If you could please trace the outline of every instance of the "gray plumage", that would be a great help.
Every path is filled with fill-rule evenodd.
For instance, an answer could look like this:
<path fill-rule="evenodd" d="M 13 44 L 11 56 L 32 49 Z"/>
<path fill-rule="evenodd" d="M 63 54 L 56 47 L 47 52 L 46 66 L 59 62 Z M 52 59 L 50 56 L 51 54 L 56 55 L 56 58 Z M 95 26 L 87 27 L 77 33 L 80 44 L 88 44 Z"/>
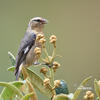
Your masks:
<path fill-rule="evenodd" d="M 46 25 L 46 20 L 40 17 L 35 17 L 37 18 L 32 18 L 29 23 L 28 28 L 24 36 L 24 37 L 21 42 L 18 52 L 16 59 L 16 63 L 15 67 L 16 67 L 15 71 L 16 79 L 18 80 L 20 73 L 21 72 L 20 67 L 25 66 L 23 67 L 28 67 L 33 64 L 36 60 L 38 60 L 38 57 L 37 59 L 35 55 L 34 52 L 35 47 L 41 47 L 41 45 L 40 44 L 36 42 L 36 35 L 38 34 L 34 33 L 37 31 L 39 33 L 40 32 L 44 33 L 42 32 L 43 26 L 45 23 Z"/>
<path fill-rule="evenodd" d="M 27 31 L 24 37 L 21 42 L 18 52 L 18 54 L 16 58 L 16 66 L 15 64 L 16 68 L 15 73 L 16 76 L 19 70 L 19 67 L 22 63 L 22 61 L 25 66 L 25 63 L 27 67 L 28 66 L 26 62 L 26 58 L 28 53 L 33 46 L 34 49 L 35 46 L 36 34 L 32 33 L 27 33 Z"/>

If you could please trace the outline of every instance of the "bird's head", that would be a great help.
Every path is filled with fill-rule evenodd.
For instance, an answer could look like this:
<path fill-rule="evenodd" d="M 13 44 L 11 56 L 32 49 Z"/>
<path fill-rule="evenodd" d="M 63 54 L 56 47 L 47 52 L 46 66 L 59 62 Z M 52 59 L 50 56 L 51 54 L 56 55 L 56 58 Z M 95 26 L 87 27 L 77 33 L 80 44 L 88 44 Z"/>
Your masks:
<path fill-rule="evenodd" d="M 31 30 L 34 30 L 39 31 L 37 32 L 43 31 L 44 25 L 45 23 L 46 25 L 48 21 L 45 19 L 41 17 L 34 17 L 36 18 L 32 18 L 29 23 L 29 28 L 30 26 Z"/>

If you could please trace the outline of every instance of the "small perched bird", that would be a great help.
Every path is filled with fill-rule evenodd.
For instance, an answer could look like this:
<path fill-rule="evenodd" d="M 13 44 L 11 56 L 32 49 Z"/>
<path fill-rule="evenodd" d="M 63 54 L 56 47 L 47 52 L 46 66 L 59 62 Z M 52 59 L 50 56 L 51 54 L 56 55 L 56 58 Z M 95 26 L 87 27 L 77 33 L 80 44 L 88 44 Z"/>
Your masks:
<path fill-rule="evenodd" d="M 41 44 L 39 44 L 36 40 L 37 35 L 40 34 L 45 34 L 43 33 L 44 25 L 45 24 L 47 24 L 47 20 L 43 18 L 39 17 L 34 17 L 36 18 L 32 18 L 29 22 L 28 27 L 25 34 L 23 39 L 22 39 L 18 52 L 16 59 L 16 66 L 15 64 L 16 69 L 15 70 L 16 80 L 18 80 L 18 78 L 19 78 L 22 67 L 28 67 L 35 63 L 40 58 L 37 58 L 34 52 L 34 50 L 36 47 L 40 47 L 41 49 Z"/>

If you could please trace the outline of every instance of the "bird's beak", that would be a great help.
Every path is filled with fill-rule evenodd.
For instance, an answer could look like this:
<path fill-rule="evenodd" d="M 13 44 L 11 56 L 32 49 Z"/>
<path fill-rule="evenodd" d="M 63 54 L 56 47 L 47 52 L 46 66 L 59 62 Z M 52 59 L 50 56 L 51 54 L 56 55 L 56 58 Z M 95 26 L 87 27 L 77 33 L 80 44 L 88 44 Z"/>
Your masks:
<path fill-rule="evenodd" d="M 46 19 L 42 19 L 42 23 L 45 24 L 49 23 L 48 22 L 48 20 Z"/>

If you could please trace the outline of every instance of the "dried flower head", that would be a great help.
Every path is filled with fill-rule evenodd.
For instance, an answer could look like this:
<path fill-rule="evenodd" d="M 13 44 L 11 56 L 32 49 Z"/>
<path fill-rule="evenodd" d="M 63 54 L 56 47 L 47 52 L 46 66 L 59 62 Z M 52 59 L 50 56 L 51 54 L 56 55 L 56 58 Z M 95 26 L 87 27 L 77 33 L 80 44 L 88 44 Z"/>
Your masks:
<path fill-rule="evenodd" d="M 36 40 L 41 40 L 39 39 L 44 38 L 44 35 L 42 34 L 38 34 Z"/>
<path fill-rule="evenodd" d="M 53 66 L 58 66 L 59 68 L 60 64 L 58 62 L 54 61 L 53 64 Z"/>
<path fill-rule="evenodd" d="M 55 73 L 57 68 L 58 69 L 60 66 L 60 64 L 59 63 L 55 61 L 54 63 L 53 61 L 53 69 Z"/>
<path fill-rule="evenodd" d="M 47 67 L 43 67 L 40 69 L 40 73 L 43 73 L 45 76 L 48 71 L 46 68 Z"/>
<path fill-rule="evenodd" d="M 84 97 L 85 100 L 93 100 L 94 98 L 94 93 L 91 92 L 93 91 L 86 91 L 86 95 Z"/>
<path fill-rule="evenodd" d="M 45 87 L 48 87 L 46 86 L 50 85 L 50 79 L 49 78 L 45 78 L 43 82 Z"/>
<path fill-rule="evenodd" d="M 41 38 L 39 41 L 39 43 L 43 44 L 47 41 L 46 40 L 45 38 Z"/>
<path fill-rule="evenodd" d="M 50 40 L 55 39 L 57 39 L 55 35 L 51 35 Z"/>
<path fill-rule="evenodd" d="M 57 40 L 56 36 L 54 35 L 53 34 L 50 38 L 50 43 L 54 44 L 54 47 L 56 47 L 55 44 Z"/>
<path fill-rule="evenodd" d="M 59 87 L 60 85 L 60 80 L 55 80 L 54 83 L 55 88 Z"/>
<path fill-rule="evenodd" d="M 34 53 L 38 55 L 42 54 L 41 53 L 41 48 L 37 47 L 34 49 Z"/>
<path fill-rule="evenodd" d="M 92 94 L 92 91 L 86 91 L 86 95 L 88 95 L 88 96 Z"/>

